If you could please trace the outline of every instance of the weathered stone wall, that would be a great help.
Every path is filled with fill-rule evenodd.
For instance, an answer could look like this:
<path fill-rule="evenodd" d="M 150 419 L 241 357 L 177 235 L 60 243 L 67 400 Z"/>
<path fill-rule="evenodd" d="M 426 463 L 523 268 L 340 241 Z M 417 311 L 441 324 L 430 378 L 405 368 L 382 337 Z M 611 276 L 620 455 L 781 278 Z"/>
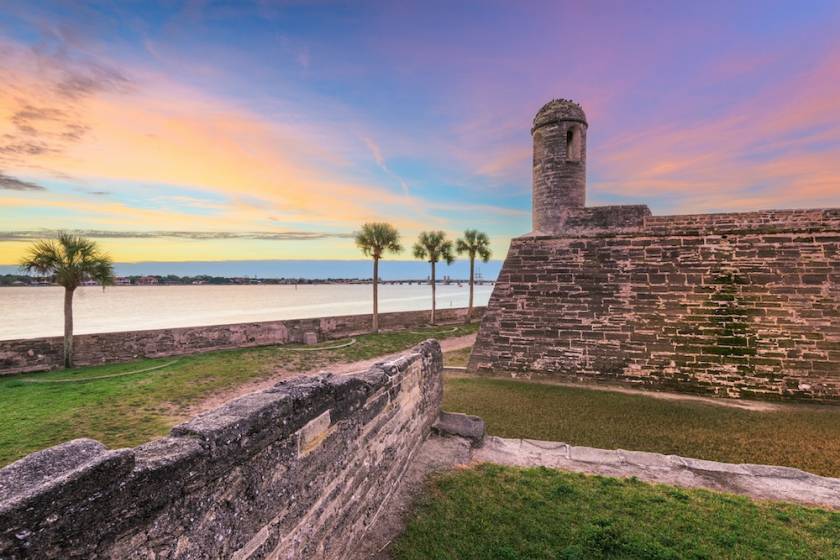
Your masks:
<path fill-rule="evenodd" d="M 646 218 L 652 215 L 647 205 L 616 205 L 614 206 L 603 206 L 575 209 L 568 212 L 559 226 L 563 235 L 569 235 L 579 230 L 585 233 L 590 232 L 595 228 L 627 229 L 633 232 L 643 225 Z"/>
<path fill-rule="evenodd" d="M 646 216 L 634 227 L 630 219 L 621 227 L 605 227 L 580 219 L 568 233 L 549 236 L 527 236 L 514 239 L 485 314 L 469 366 L 470 371 L 558 377 L 573 380 L 623 382 L 671 390 L 707 393 L 733 397 L 790 398 L 840 401 L 840 209 L 675 216 Z"/>
<path fill-rule="evenodd" d="M 426 437 L 440 410 L 442 356 L 438 342 L 428 340 L 400 359 L 355 375 L 310 377 L 283 382 L 266 391 L 247 395 L 174 428 L 170 436 L 132 449 L 108 450 L 93 440 L 77 440 L 33 454 L 0 470 L 0 559 L 9 560 L 23 558 L 216 559 L 290 559 L 353 558 L 354 547 L 377 518 L 378 513 L 399 482 L 414 452 Z"/>
<path fill-rule="evenodd" d="M 560 99 L 551 101 L 543 106 L 535 117 L 532 130 L 533 143 L 532 182 L 532 219 L 534 232 L 555 233 L 561 229 L 568 213 L 575 209 L 581 209 L 585 206 L 586 184 L 586 142 L 587 126 L 586 117 L 581 107 L 572 101 Z"/>
<path fill-rule="evenodd" d="M 315 332 L 319 340 L 336 339 L 370 332 L 372 325 L 372 314 L 263 322 L 79 335 L 74 338 L 74 360 L 77 365 L 92 365 L 146 358 L 180 355 L 213 350 L 304 342 L 304 333 Z M 63 339 L 59 337 L 0 341 L 0 375 L 31 371 L 40 371 L 61 367 L 63 363 Z M 423 326 L 429 322 L 430 311 L 380 313 L 380 329 L 391 330 Z M 467 308 L 437 310 L 436 319 L 439 324 L 462 323 L 466 316 Z M 481 318 L 484 307 L 474 308 L 474 318 Z"/>

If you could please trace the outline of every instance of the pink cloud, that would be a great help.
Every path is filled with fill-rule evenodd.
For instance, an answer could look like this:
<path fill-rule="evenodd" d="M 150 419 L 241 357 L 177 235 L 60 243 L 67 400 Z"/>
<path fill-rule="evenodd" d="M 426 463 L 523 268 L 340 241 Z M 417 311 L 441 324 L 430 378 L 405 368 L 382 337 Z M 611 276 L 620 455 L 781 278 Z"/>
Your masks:
<path fill-rule="evenodd" d="M 661 122 L 652 126 L 608 139 L 595 154 L 590 151 L 590 167 L 597 164 L 598 180 L 592 185 L 596 191 L 639 197 L 640 201 L 656 202 L 657 195 L 679 196 L 682 200 L 681 208 L 693 211 L 714 208 L 742 208 L 750 203 L 756 208 L 769 204 L 780 207 L 797 207 L 828 203 L 840 206 L 840 51 L 828 53 L 813 69 L 802 72 L 790 83 L 776 83 L 744 103 L 729 108 L 716 117 L 691 124 Z"/>

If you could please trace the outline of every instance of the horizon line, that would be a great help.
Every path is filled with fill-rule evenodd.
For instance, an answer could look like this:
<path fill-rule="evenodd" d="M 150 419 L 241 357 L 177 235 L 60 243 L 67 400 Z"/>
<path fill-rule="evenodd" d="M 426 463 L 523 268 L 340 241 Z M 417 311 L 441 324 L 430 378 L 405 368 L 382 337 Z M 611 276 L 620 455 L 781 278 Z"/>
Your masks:
<path fill-rule="evenodd" d="M 232 259 L 206 260 L 151 260 L 129 261 L 114 261 L 113 265 L 130 264 L 165 264 L 188 263 L 232 263 L 255 262 L 369 262 L 373 259 L 367 258 L 344 259 L 338 258 L 306 259 L 301 258 L 297 259 Z M 417 259 L 388 259 L 383 257 L 381 261 L 409 263 L 428 263 L 428 261 Z M 0 262 L 0 266 L 18 266 L 18 263 L 12 262 Z M 505 259 L 497 258 L 491 258 L 488 262 L 501 262 Z M 467 257 L 460 259 L 456 258 L 453 262 L 468 261 Z M 446 265 L 444 260 L 436 264 L 441 264 Z"/>

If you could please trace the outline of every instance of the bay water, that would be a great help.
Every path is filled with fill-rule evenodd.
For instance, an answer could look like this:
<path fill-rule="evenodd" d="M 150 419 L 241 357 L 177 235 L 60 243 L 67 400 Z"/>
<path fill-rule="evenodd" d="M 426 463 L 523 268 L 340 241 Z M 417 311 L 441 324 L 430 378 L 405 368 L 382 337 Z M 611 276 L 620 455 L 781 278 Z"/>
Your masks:
<path fill-rule="evenodd" d="M 368 284 L 302 284 L 298 285 L 225 285 L 113 286 L 103 291 L 101 287 L 82 287 L 76 290 L 74 301 L 74 332 L 78 334 L 152 329 L 372 313 L 372 286 Z M 64 289 L 60 287 L 2 287 L 0 291 L 0 340 L 63 335 L 63 305 Z M 420 310 L 431 309 L 431 286 L 422 284 L 379 285 L 380 312 Z M 466 306 L 468 302 L 468 284 L 437 285 L 437 309 Z M 475 306 L 486 305 L 493 288 L 490 284 L 475 287 Z"/>

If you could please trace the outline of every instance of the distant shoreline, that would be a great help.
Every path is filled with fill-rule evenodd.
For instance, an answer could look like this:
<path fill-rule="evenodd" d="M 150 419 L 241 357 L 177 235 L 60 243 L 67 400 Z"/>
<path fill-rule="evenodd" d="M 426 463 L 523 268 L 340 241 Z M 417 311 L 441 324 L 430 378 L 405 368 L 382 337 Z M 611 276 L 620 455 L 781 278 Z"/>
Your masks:
<path fill-rule="evenodd" d="M 117 277 L 114 286 L 228 286 L 291 285 L 295 286 L 304 285 L 364 285 L 373 283 L 371 278 L 328 278 L 322 279 L 300 278 L 254 278 L 232 277 L 209 277 L 205 276 L 191 277 L 165 276 L 150 275 L 146 276 L 133 276 Z M 59 285 L 47 280 L 24 275 L 0 275 L 0 288 L 7 287 L 30 287 L 34 288 L 47 287 L 58 287 Z M 379 280 L 380 285 L 427 285 L 431 283 L 428 278 L 405 279 Z M 440 285 L 452 285 L 469 284 L 469 279 L 445 278 L 437 278 L 435 284 Z M 495 280 L 476 279 L 476 285 L 494 285 Z M 92 282 L 82 286 L 93 287 L 100 285 Z"/>
<path fill-rule="evenodd" d="M 237 278 L 276 283 L 293 280 L 346 283 L 370 281 L 372 274 L 372 262 L 368 260 L 247 260 L 243 261 L 178 261 L 168 262 L 114 263 L 115 275 L 119 277 L 136 277 L 153 276 L 159 278 L 183 278 L 200 279 L 221 278 L 230 279 Z M 420 280 L 428 278 L 430 274 L 429 262 L 387 259 L 380 262 L 379 276 L 383 281 Z M 455 280 L 465 281 L 469 276 L 469 260 L 461 259 L 450 265 L 439 263 L 437 269 L 437 277 L 441 279 L 448 277 Z M 492 260 L 486 263 L 476 263 L 476 279 L 495 280 L 501 269 L 502 261 Z M 27 278 L 16 265 L 0 265 L 0 284 L 4 284 L 3 278 Z"/>

